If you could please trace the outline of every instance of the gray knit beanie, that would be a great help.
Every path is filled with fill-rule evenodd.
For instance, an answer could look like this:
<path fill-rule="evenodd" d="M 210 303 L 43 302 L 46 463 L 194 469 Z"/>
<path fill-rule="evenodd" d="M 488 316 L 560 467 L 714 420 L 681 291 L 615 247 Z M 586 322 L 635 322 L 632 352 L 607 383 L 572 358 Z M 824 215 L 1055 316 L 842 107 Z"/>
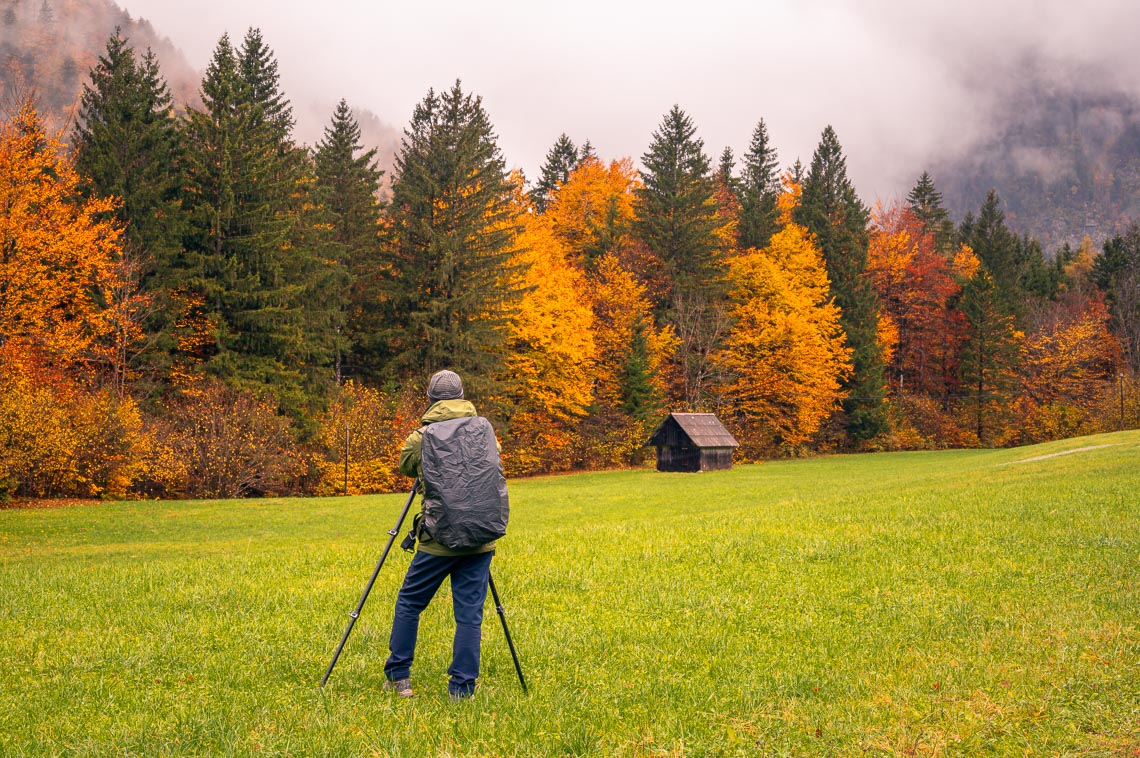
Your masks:
<path fill-rule="evenodd" d="M 461 378 L 454 372 L 449 370 L 443 370 L 434 374 L 429 381 L 427 394 L 430 401 L 457 399 L 463 398 L 464 394 Z"/>

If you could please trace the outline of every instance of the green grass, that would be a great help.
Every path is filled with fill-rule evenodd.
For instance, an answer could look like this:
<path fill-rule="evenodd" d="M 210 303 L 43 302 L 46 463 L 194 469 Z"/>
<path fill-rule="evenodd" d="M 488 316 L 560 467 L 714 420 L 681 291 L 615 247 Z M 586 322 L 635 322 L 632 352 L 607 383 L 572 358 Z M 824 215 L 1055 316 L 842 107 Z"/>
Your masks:
<path fill-rule="evenodd" d="M 698 475 L 629 471 L 512 481 L 512 527 L 492 566 L 532 692 L 522 696 L 495 613 L 487 606 L 480 691 L 474 701 L 451 705 L 445 695 L 452 623 L 446 590 L 425 614 L 413 677 L 420 696 L 400 702 L 380 690 L 392 604 L 409 557 L 397 550 L 386 565 L 325 692 L 316 688 L 405 498 L 399 495 L 342 499 L 108 504 L 83 508 L 0 512 L 0 756 L 16 755 L 678 755 L 1137 755 L 1140 745 L 1140 435 L 1134 431 L 1016 450 L 883 454 L 775 462 Z M 1096 445 L 1105 447 L 1036 460 L 1026 459 Z"/>

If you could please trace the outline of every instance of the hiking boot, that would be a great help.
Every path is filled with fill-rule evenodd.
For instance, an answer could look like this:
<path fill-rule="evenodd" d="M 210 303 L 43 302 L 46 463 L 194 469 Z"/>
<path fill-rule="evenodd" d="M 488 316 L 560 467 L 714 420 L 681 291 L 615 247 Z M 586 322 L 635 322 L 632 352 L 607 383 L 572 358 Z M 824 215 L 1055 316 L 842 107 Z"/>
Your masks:
<path fill-rule="evenodd" d="M 449 692 L 449 701 L 454 703 L 467 701 L 474 697 L 474 690 L 466 692 Z"/>
<path fill-rule="evenodd" d="M 386 690 L 394 690 L 399 697 L 404 698 L 412 698 L 415 694 L 411 686 L 410 677 L 397 680 L 385 680 L 383 687 Z"/>

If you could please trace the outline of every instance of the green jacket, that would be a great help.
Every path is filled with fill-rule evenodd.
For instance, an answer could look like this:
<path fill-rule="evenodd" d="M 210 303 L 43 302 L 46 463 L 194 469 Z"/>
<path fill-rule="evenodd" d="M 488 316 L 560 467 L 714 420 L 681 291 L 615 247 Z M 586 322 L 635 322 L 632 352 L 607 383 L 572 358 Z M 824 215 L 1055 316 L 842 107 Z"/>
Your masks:
<path fill-rule="evenodd" d="M 421 418 L 423 425 L 465 417 L 474 417 L 478 414 L 473 404 L 463 399 L 435 401 Z M 418 478 L 421 472 L 422 450 L 422 427 L 412 432 L 407 438 L 399 457 L 399 470 L 406 476 Z M 418 534 L 418 550 L 432 555 L 455 556 L 488 552 L 496 549 L 494 541 L 472 549 L 464 550 L 452 550 L 432 540 L 428 535 L 422 532 Z"/>

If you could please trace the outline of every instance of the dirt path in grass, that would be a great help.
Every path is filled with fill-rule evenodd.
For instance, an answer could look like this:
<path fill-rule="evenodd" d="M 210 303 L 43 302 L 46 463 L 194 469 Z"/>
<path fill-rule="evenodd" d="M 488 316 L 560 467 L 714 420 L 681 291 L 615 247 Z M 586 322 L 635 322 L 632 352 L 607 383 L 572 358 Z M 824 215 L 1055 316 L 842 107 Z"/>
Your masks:
<path fill-rule="evenodd" d="M 1020 460 L 1003 463 L 998 465 L 1012 465 L 1038 461 L 1056 457 L 1100 449 L 1119 445 L 1124 443 L 1111 443 L 1099 445 L 1089 446 L 1038 456 Z"/>

